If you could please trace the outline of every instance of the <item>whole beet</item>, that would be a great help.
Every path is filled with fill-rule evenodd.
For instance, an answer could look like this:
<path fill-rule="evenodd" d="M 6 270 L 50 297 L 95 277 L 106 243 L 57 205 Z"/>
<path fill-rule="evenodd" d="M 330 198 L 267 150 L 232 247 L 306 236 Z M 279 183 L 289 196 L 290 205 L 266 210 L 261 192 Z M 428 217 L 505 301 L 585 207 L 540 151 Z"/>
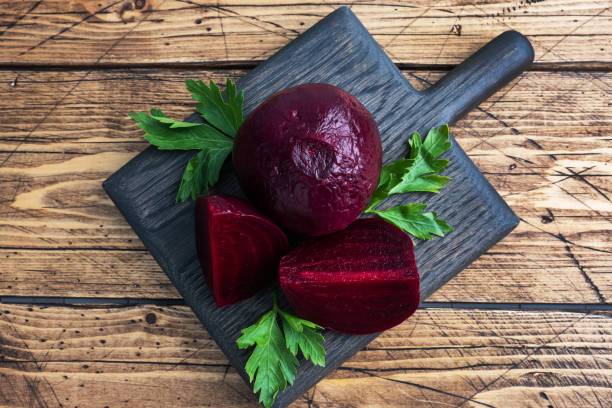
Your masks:
<path fill-rule="evenodd" d="M 283 90 L 270 97 L 251 113 L 239 130 L 234 146 L 233 161 L 241 187 L 255 204 L 266 211 L 283 227 L 299 234 L 315 236 L 326 234 L 343 229 L 356 219 L 366 206 L 377 184 L 381 165 L 381 143 L 378 128 L 371 114 L 355 97 L 339 88 L 329 84 L 306 84 Z"/>

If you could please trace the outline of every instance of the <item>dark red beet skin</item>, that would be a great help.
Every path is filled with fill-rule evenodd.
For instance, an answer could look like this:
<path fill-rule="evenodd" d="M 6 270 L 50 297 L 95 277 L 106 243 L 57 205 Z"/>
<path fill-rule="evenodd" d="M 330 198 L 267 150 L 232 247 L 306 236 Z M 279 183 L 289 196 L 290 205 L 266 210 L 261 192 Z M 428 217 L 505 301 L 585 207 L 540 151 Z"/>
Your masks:
<path fill-rule="evenodd" d="M 367 204 L 377 184 L 381 165 L 381 143 L 378 128 L 372 116 L 362 104 L 353 96 L 339 88 L 328 84 L 306 84 L 284 90 L 270 97 L 251 113 L 239 130 L 233 150 L 233 162 L 242 188 L 253 202 L 268 213 L 284 228 L 303 235 L 322 235 L 343 229 L 358 217 Z"/>
<path fill-rule="evenodd" d="M 281 259 L 279 270 L 281 288 L 298 315 L 328 328 L 351 334 L 366 334 L 386 330 L 400 323 L 413 314 L 419 303 L 419 278 L 411 239 L 402 231 L 378 218 L 357 220 L 346 229 L 327 236 L 309 240 L 301 244 Z"/>
<path fill-rule="evenodd" d="M 209 196 L 198 198 L 196 204 L 196 238 L 198 255 L 209 287 L 213 294 L 216 303 L 220 306 L 228 305 L 250 297 L 275 279 L 279 261 L 288 248 L 287 238 L 281 229 L 247 203 L 237 198 L 226 196 Z"/>

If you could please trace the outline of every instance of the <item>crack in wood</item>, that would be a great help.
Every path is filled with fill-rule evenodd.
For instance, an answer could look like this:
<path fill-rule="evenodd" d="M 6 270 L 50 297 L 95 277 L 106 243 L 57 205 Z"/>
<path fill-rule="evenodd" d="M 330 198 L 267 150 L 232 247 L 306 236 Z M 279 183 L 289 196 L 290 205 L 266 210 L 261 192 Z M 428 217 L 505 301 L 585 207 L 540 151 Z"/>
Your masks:
<path fill-rule="evenodd" d="M 403 366 L 395 367 L 373 368 L 360 367 L 351 365 L 347 366 L 341 366 L 336 369 L 339 371 L 343 371 L 366 370 L 372 372 L 391 372 L 402 371 L 407 372 L 436 371 L 447 371 L 462 370 L 478 368 L 510 367 L 512 363 L 479 363 L 473 364 L 459 365 L 451 367 L 401 367 Z M 418 350 L 426 354 L 427 350 L 428 349 L 424 348 Z M 434 358 L 432 355 L 426 355 L 430 358 Z"/>
<path fill-rule="evenodd" d="M 189 0 L 176 0 L 182 3 L 194 5 L 197 8 L 216 10 L 218 14 L 218 18 L 221 26 L 223 36 L 225 41 L 226 34 L 223 30 L 223 18 L 221 15 L 221 11 L 225 16 L 234 17 L 243 22 L 250 25 L 261 29 L 269 33 L 281 36 L 287 39 L 291 40 L 295 37 L 286 34 L 271 30 L 264 26 L 255 23 L 252 21 L 268 24 L 299 36 L 300 31 L 285 27 L 278 23 L 266 20 L 263 20 L 254 16 L 246 16 L 228 8 L 228 6 L 220 6 L 218 1 L 216 5 L 205 5 Z M 228 59 L 227 54 L 225 59 Z"/>
<path fill-rule="evenodd" d="M 467 402 L 488 389 L 511 371 L 515 369 L 524 363 L 542 348 L 542 346 L 538 346 L 533 352 L 529 353 L 522 359 L 519 362 L 515 363 L 509 368 L 497 377 L 488 383 L 481 389 L 480 389 L 472 395 L 456 408 L 461 408 Z M 581 321 L 591 315 L 588 313 L 583 315 L 576 320 L 544 343 L 546 345 L 550 344 Z"/>
<path fill-rule="evenodd" d="M 100 9 L 93 13 L 90 13 L 80 20 L 68 26 L 61 29 L 56 33 L 49 36 L 38 43 L 19 53 L 17 56 L 20 57 L 27 54 L 32 51 L 40 47 L 50 41 L 55 39 L 83 23 L 87 21 L 95 16 L 99 13 L 103 12 L 113 7 L 124 0 L 118 0 Z"/>
<path fill-rule="evenodd" d="M 595 166 L 591 166 L 584 169 L 576 173 L 572 171 L 573 174 L 570 174 L 564 173 L 558 170 L 555 170 L 555 173 L 560 176 L 565 176 L 562 179 L 554 181 L 552 184 L 557 184 L 569 179 L 576 179 L 578 175 L 581 175 L 586 172 L 595 168 Z M 567 170 L 570 171 L 569 168 L 566 167 Z"/>
<path fill-rule="evenodd" d="M 433 8 L 432 6 L 426 8 L 425 9 L 422 13 L 415 17 L 396 34 L 385 44 L 383 48 L 386 49 L 401 35 L 419 19 Z M 397 60 L 399 60 L 399 58 L 398 58 L 392 54 L 387 49 L 387 53 Z"/>
<path fill-rule="evenodd" d="M 458 26 L 458 35 L 461 35 L 461 25 L 457 24 L 460 21 L 461 15 L 465 7 L 466 6 L 462 6 L 456 16 L 452 26 L 448 33 L 447 32 L 446 37 L 442 45 L 439 50 L 438 54 L 435 59 L 434 64 L 438 64 L 441 56 L 447 45 L 449 40 L 454 33 L 455 35 L 455 27 Z M 429 79 L 429 75 L 428 77 L 427 79 Z"/>
<path fill-rule="evenodd" d="M 6 26 L 4 30 L 0 32 L 0 36 L 4 35 L 6 33 L 16 26 L 17 26 L 20 21 L 31 13 L 38 8 L 39 5 L 42 4 L 43 0 L 38 0 L 24 13 L 20 15 L 14 20 Z"/>
<path fill-rule="evenodd" d="M 572 251 L 570 244 L 566 244 L 565 248 L 567 255 L 578 269 L 583 277 L 587 284 L 595 294 L 598 299 L 601 303 L 608 303 L 605 297 L 586 271 L 584 267 Z M 562 233 L 558 234 L 563 237 Z"/>
<path fill-rule="evenodd" d="M 594 190 L 605 199 L 609 202 L 611 202 L 610 198 L 599 188 L 592 183 L 588 180 L 586 179 L 585 175 L 581 174 L 583 173 L 593 168 L 593 167 L 588 168 L 581 172 L 575 172 L 572 168 L 568 167 L 566 167 L 567 170 L 572 173 L 573 178 L 574 178 L 582 182 L 590 187 Z"/>
<path fill-rule="evenodd" d="M 457 398 L 465 402 L 471 402 L 476 404 L 482 406 L 489 408 L 497 408 L 494 406 L 480 401 L 474 400 L 470 397 L 465 396 L 442 390 L 422 384 L 415 383 L 410 381 L 386 377 L 378 375 L 369 369 L 365 369 L 346 367 L 340 367 L 346 371 L 352 371 L 361 373 L 373 377 L 392 382 L 406 385 L 433 392 L 452 397 Z"/>
<path fill-rule="evenodd" d="M 592 207 L 573 193 L 560 185 L 552 183 L 551 185 L 554 185 L 565 193 L 573 198 L 580 203 L 586 208 L 592 211 L 605 220 L 610 221 L 610 218 L 605 215 Z M 506 157 L 513 158 L 512 156 L 509 156 L 496 146 L 488 142 L 488 139 L 494 136 L 491 136 L 477 145 L 466 151 L 469 152 L 481 144 L 485 143 L 489 146 L 497 151 Z M 515 163 L 527 169 L 531 169 L 530 167 L 525 165 L 523 161 L 529 162 L 528 160 L 523 159 L 519 160 L 515 160 Z M 537 176 L 539 177 L 547 183 L 550 181 L 543 175 L 538 173 Z"/>
<path fill-rule="evenodd" d="M 229 59 L 229 53 L 227 43 L 227 37 L 225 33 L 223 21 L 219 7 L 220 0 L 217 0 L 217 13 L 221 30 L 223 38 L 224 49 L 225 53 L 225 59 Z"/>
<path fill-rule="evenodd" d="M 23 375 L 23 379 L 30 391 L 29 395 L 35 399 L 37 403 L 37 406 L 44 407 L 49 407 L 38 386 L 38 379 L 29 379 L 27 375 Z M 17 329 L 14 324 L 8 321 L 7 317 L 3 314 L 3 319 L 8 325 L 14 334 L 14 337 L 18 338 L 22 343 L 24 348 L 28 352 L 38 371 L 39 372 L 43 372 L 44 367 L 36 358 L 23 337 Z M 47 378 L 43 376 L 43 379 L 58 405 L 56 406 L 62 406 L 62 405 L 53 387 Z"/>
<path fill-rule="evenodd" d="M 151 360 L 144 361 L 134 360 L 117 360 L 95 359 L 82 359 L 78 360 L 70 359 L 64 359 L 60 360 L 54 359 L 44 359 L 45 364 L 54 363 L 58 363 L 81 364 L 85 363 L 92 364 L 119 364 L 142 365 L 144 366 L 148 365 L 173 366 L 198 367 L 225 368 L 230 369 L 232 366 L 228 363 L 193 363 L 184 361 L 174 362 L 170 362 Z M 15 364 L 17 365 L 26 363 L 39 364 L 39 361 L 35 359 L 20 359 L 18 360 L 1 360 L 2 364 Z M 198 351 L 205 350 L 203 348 Z"/>

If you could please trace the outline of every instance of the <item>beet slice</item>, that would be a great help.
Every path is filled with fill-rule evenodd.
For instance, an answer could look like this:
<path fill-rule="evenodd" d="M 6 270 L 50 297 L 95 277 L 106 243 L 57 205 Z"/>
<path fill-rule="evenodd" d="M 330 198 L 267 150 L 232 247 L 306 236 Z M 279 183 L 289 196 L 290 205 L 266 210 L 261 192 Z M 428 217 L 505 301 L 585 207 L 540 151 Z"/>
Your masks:
<path fill-rule="evenodd" d="M 273 95 L 257 107 L 242 124 L 236 137 L 232 157 L 237 176 L 241 186 L 251 201 L 284 228 L 300 235 L 315 236 L 328 234 L 345 228 L 357 218 L 364 209 L 377 185 L 381 166 L 382 149 L 378 127 L 373 117 L 356 97 L 335 86 L 327 84 L 303 84 L 295 87 L 285 89 Z"/>
<path fill-rule="evenodd" d="M 312 239 L 301 244 L 281 259 L 279 271 L 281 287 L 291 305 L 300 316 L 328 328 L 351 334 L 365 334 L 383 331 L 397 325 L 413 314 L 419 303 L 419 276 L 416 265 L 412 241 L 409 236 L 394 226 L 378 218 L 357 220 L 346 229 L 327 236 Z"/>
<path fill-rule="evenodd" d="M 288 250 L 288 242 L 285 233 L 269 219 L 260 213 L 245 201 L 233 197 L 216 195 L 197 198 L 196 206 L 196 238 L 198 255 L 207 283 L 213 294 L 216 304 L 220 306 L 228 305 L 250 297 L 274 280 L 280 258 Z"/>

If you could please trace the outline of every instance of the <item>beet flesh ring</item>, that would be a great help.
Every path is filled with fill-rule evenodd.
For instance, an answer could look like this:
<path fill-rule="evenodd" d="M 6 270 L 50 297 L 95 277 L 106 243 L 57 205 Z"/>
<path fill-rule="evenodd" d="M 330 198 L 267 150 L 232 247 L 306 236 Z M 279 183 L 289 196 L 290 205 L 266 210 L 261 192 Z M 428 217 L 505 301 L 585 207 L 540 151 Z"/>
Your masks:
<path fill-rule="evenodd" d="M 279 270 L 281 288 L 298 315 L 328 328 L 351 334 L 363 334 L 379 332 L 397 325 L 413 314 L 419 303 L 419 278 L 411 239 L 399 229 L 378 218 L 357 220 L 346 229 L 327 236 L 309 240 L 301 244 L 281 259 Z"/>
<path fill-rule="evenodd" d="M 241 186 L 252 202 L 269 214 L 281 226 L 296 233 L 306 235 L 322 235 L 343 229 L 356 219 L 366 206 L 377 184 L 381 165 L 381 142 L 378 128 L 371 114 L 355 97 L 339 88 L 328 84 L 306 84 L 283 90 L 270 97 L 251 113 L 239 130 L 233 150 L 233 162 Z"/>
<path fill-rule="evenodd" d="M 196 239 L 198 256 L 209 287 L 218 306 L 228 305 L 250 297 L 275 279 L 279 261 L 288 248 L 287 238 L 281 229 L 247 203 L 239 199 L 227 196 L 209 196 L 198 198 L 196 204 Z"/>

